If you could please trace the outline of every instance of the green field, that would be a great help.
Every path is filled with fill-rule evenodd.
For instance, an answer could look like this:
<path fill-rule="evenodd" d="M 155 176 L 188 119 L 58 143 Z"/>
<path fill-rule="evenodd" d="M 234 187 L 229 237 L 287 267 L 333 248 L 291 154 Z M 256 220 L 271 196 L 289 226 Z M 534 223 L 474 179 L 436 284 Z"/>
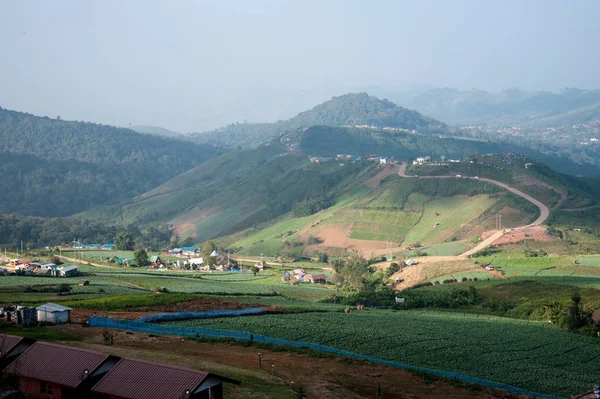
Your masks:
<path fill-rule="evenodd" d="M 419 213 L 388 210 L 359 210 L 356 216 L 350 218 L 349 220 L 353 221 L 350 238 L 369 240 L 391 241 L 401 243 L 412 227 L 418 222 L 420 215 Z"/>
<path fill-rule="evenodd" d="M 502 318 L 427 311 L 373 311 L 349 313 L 316 313 L 285 315 L 276 315 L 170 322 L 167 325 L 206 327 L 250 332 L 278 338 L 316 343 L 392 361 L 455 372 L 526 388 L 538 392 L 566 396 L 572 395 L 586 390 L 596 382 L 600 366 L 594 359 L 600 357 L 600 348 L 596 339 L 566 333 L 547 324 Z"/>
<path fill-rule="evenodd" d="M 410 244 L 417 242 L 428 244 L 434 244 L 446 241 L 451 238 L 460 229 L 463 224 L 466 224 L 480 216 L 485 210 L 494 204 L 496 200 L 485 196 L 476 196 L 472 197 L 454 197 L 435 199 L 424 204 L 424 212 L 419 222 L 410 231 L 403 243 Z"/>

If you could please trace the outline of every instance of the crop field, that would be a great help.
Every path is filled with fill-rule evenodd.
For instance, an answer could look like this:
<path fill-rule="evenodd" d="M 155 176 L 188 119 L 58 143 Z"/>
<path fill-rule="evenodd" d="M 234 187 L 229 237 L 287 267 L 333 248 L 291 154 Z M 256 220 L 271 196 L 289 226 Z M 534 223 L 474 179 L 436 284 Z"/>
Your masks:
<path fill-rule="evenodd" d="M 422 251 L 426 253 L 430 256 L 451 256 L 458 255 L 462 253 L 467 250 L 467 245 L 463 243 L 457 242 L 449 242 L 447 243 L 437 244 L 421 248 Z"/>
<path fill-rule="evenodd" d="M 409 244 L 417 242 L 426 243 L 438 243 L 452 238 L 453 234 L 459 230 L 461 225 L 475 219 L 497 201 L 486 196 L 476 196 L 474 197 L 452 197 L 433 200 L 424 204 L 425 211 L 418 224 L 413 227 L 403 243 Z"/>
<path fill-rule="evenodd" d="M 99 263 L 103 263 L 104 259 L 109 258 L 115 256 L 120 258 L 133 259 L 134 251 L 120 251 L 98 250 L 86 250 L 82 251 L 62 251 L 61 254 L 68 257 L 80 259 L 84 261 Z M 176 259 L 176 257 L 172 256 L 165 255 L 158 252 L 148 252 L 148 256 L 158 255 L 162 258 L 171 259 Z"/>
<path fill-rule="evenodd" d="M 420 213 L 386 210 L 361 210 L 358 215 L 349 219 L 354 221 L 350 238 L 385 241 L 388 240 L 400 243 L 409 232 L 412 227 L 419 221 Z"/>
<path fill-rule="evenodd" d="M 459 272 L 448 274 L 431 279 L 430 282 L 437 282 L 441 283 L 445 280 L 455 279 L 461 282 L 463 278 L 466 278 L 472 280 L 476 278 L 480 281 L 494 280 L 498 278 L 490 273 L 483 271 L 466 271 L 462 272 Z"/>
<path fill-rule="evenodd" d="M 439 312 L 405 311 L 371 311 L 348 313 L 315 313 L 270 315 L 247 317 L 169 322 L 167 325 L 214 328 L 250 332 L 277 338 L 315 343 L 391 361 L 449 371 L 505 383 L 539 392 L 567 397 L 586 390 L 597 381 L 600 365 L 596 360 L 600 355 L 600 348 L 596 339 L 567 333 L 546 323 L 531 322 L 502 318 Z"/>
<path fill-rule="evenodd" d="M 543 273 L 551 273 L 555 276 L 569 276 L 573 274 L 576 268 L 571 266 L 577 266 L 572 264 L 572 259 L 564 257 L 503 257 L 490 256 L 477 258 L 477 260 L 480 264 L 489 263 L 498 268 L 508 277 L 521 276 L 534 276 Z"/>

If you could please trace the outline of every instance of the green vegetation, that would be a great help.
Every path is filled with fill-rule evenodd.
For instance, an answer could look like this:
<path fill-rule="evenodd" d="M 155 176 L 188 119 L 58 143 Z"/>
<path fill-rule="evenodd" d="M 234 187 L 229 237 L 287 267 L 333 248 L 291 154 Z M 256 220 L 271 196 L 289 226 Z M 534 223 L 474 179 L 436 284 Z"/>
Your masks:
<path fill-rule="evenodd" d="M 204 327 L 252 332 L 278 338 L 316 343 L 392 361 L 450 371 L 510 384 L 545 393 L 568 396 L 588 389 L 595 381 L 596 371 L 585 362 L 600 355 L 600 350 L 595 339 L 564 332 L 548 324 L 499 318 L 438 312 L 403 311 L 399 312 L 369 310 L 365 312 L 341 313 L 311 313 L 288 315 L 274 315 L 174 322 L 166 323 L 170 325 Z M 553 378 L 538 378 L 551 374 Z"/>
<path fill-rule="evenodd" d="M 444 132 L 447 128 L 443 123 L 424 116 L 415 111 L 400 107 L 386 100 L 381 100 L 363 93 L 356 93 L 334 97 L 330 100 L 296 116 L 288 120 L 274 123 L 248 124 L 234 124 L 209 132 L 193 135 L 195 142 L 213 144 L 218 146 L 237 147 L 252 147 L 269 141 L 285 132 L 292 132 L 302 128 L 317 125 L 337 126 L 354 125 L 369 125 L 395 127 L 407 129 L 416 129 L 420 131 Z"/>
<path fill-rule="evenodd" d="M 51 217 L 71 215 L 100 205 L 117 204 L 149 190 L 213 156 L 216 150 L 209 146 L 137 133 L 131 130 L 89 123 L 65 121 L 0 109 L 0 172 L 5 187 L 18 187 L 18 194 L 3 195 L 0 201 L 0 213 L 18 213 L 26 215 Z"/>

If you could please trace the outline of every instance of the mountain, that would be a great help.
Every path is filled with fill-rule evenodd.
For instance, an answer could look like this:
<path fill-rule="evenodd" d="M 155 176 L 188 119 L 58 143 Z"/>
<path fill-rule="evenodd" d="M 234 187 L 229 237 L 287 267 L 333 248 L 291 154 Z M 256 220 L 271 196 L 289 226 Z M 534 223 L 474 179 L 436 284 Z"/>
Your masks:
<path fill-rule="evenodd" d="M 190 138 L 199 143 L 208 143 L 218 146 L 235 148 L 240 147 L 245 148 L 254 147 L 262 143 L 268 142 L 275 137 L 299 129 L 315 125 L 340 126 L 371 125 L 381 127 L 392 127 L 418 131 L 422 133 L 445 133 L 448 128 L 445 124 L 434 119 L 426 117 L 415 111 L 400 107 L 387 100 L 381 100 L 364 93 L 352 93 L 336 97 L 319 105 L 308 111 L 303 112 L 288 120 L 271 123 L 247 124 L 234 124 L 209 132 L 193 134 Z"/>
<path fill-rule="evenodd" d="M 168 129 L 157 126 L 133 126 L 129 128 L 139 133 L 143 133 L 157 135 L 172 138 L 184 138 L 182 133 L 172 131 Z"/>
<path fill-rule="evenodd" d="M 497 93 L 491 93 L 480 90 L 461 91 L 456 89 L 445 88 L 427 90 L 409 96 L 402 94 L 400 103 L 423 113 L 451 124 L 467 125 L 480 124 L 507 124 L 527 126 L 556 126 L 586 122 L 592 119 L 600 119 L 600 90 L 565 89 L 559 93 L 555 93 L 543 91 L 537 92 L 528 92 L 513 88 Z"/>
<path fill-rule="evenodd" d="M 18 213 L 36 216 L 63 216 L 77 213 L 98 205 L 119 203 L 147 191 L 208 159 L 216 153 L 214 147 L 138 133 L 132 130 L 90 123 L 66 121 L 0 109 L 0 169 L 6 194 L 0 197 L 0 213 Z"/>

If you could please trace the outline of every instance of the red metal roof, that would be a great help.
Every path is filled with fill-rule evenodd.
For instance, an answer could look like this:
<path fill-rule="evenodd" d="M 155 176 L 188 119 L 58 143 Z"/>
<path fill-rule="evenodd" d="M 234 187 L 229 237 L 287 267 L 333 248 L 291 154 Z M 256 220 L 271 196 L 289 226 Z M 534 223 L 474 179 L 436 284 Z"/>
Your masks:
<path fill-rule="evenodd" d="M 21 337 L 11 335 L 0 334 L 0 358 L 4 357 L 24 339 Z"/>
<path fill-rule="evenodd" d="M 10 364 L 5 371 L 13 375 L 31 378 L 54 383 L 75 389 L 82 382 L 80 378 L 83 372 L 87 369 L 91 375 L 108 357 L 108 355 L 86 350 L 68 347 L 42 342 L 37 342 L 25 352 L 17 359 Z"/>
<path fill-rule="evenodd" d="M 179 399 L 185 390 L 189 389 L 193 393 L 209 374 L 206 372 L 151 362 L 134 359 L 122 359 L 92 388 L 92 392 L 130 399 Z"/>

